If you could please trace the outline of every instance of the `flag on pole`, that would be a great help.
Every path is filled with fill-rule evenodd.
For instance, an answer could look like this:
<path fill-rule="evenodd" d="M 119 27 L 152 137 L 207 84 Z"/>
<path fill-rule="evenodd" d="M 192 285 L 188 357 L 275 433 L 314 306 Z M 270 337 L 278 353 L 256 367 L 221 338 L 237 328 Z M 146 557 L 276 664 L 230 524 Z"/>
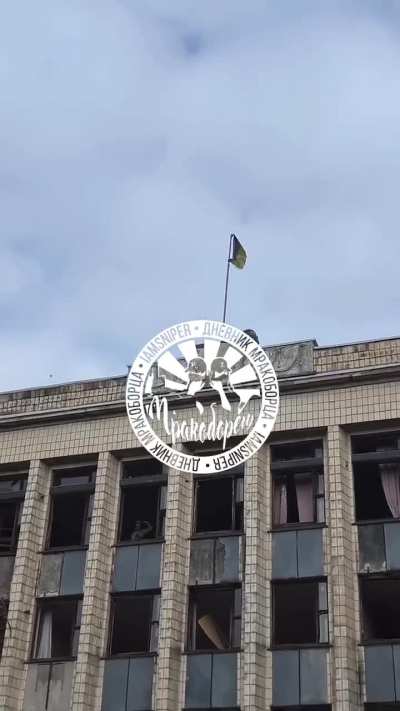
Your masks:
<path fill-rule="evenodd" d="M 242 270 L 245 265 L 247 256 L 245 249 L 235 235 L 232 235 L 232 256 L 230 260 L 231 263 L 238 268 Z"/>

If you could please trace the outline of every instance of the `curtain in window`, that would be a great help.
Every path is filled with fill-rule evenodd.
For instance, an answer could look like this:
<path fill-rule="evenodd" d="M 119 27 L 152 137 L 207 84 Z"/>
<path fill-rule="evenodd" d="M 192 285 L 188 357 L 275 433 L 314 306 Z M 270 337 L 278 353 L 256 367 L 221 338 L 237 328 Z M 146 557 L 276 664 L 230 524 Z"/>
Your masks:
<path fill-rule="evenodd" d="M 297 503 L 299 519 L 299 522 L 310 522 L 314 521 L 314 508 L 313 485 L 313 480 L 310 478 L 297 478 L 296 476 L 295 482 Z"/>
<path fill-rule="evenodd" d="M 273 519 L 274 525 L 281 525 L 287 523 L 287 491 L 286 482 L 282 481 L 276 481 L 274 487 L 273 515 Z"/>
<path fill-rule="evenodd" d="M 382 485 L 387 503 L 394 518 L 400 518 L 400 463 L 388 463 L 386 464 L 380 464 L 379 466 Z"/>
<path fill-rule="evenodd" d="M 52 655 L 52 611 L 48 610 L 49 611 L 43 611 L 41 615 L 40 636 L 38 641 L 37 656 L 39 658 L 50 658 Z"/>

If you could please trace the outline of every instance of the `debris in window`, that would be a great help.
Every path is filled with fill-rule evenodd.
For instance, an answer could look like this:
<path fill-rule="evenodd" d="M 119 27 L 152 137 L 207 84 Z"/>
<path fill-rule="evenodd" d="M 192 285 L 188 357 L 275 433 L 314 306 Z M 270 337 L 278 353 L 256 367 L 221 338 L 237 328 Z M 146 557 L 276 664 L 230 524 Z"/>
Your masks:
<path fill-rule="evenodd" d="M 227 650 L 237 648 L 240 644 L 241 616 L 241 587 L 228 589 L 210 588 L 201 590 L 197 589 L 190 592 L 189 639 L 189 649 L 194 650 Z"/>

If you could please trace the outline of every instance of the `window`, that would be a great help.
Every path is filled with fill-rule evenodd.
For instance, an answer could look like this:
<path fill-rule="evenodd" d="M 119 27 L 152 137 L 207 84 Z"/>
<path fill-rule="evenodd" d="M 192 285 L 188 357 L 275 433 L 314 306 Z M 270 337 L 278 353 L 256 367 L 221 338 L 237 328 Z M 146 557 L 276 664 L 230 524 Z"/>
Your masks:
<path fill-rule="evenodd" d="M 241 587 L 227 589 L 211 588 L 190 590 L 188 642 L 188 648 L 193 651 L 204 650 L 226 650 L 235 649 L 240 646 L 241 622 Z"/>
<path fill-rule="evenodd" d="M 18 541 L 23 504 L 27 480 L 26 477 L 0 477 L 0 553 L 3 552 L 15 551 Z"/>
<path fill-rule="evenodd" d="M 48 538 L 48 548 L 61 548 L 88 545 L 93 504 L 95 473 L 95 466 L 86 467 L 54 471 L 51 492 L 51 505 L 50 522 Z"/>
<path fill-rule="evenodd" d="M 149 594 L 145 595 L 121 595 L 112 597 L 111 614 L 111 626 L 110 655 L 146 653 L 157 651 L 158 642 L 158 633 L 160 598 L 159 594 Z"/>
<path fill-rule="evenodd" d="M 5 598 L 0 598 L 0 658 L 1 658 L 3 647 L 5 634 L 7 626 L 8 608 L 9 604 L 8 600 L 3 599 Z"/>
<path fill-rule="evenodd" d="M 398 612 L 398 608 L 400 596 L 400 579 L 396 578 L 360 578 L 360 589 L 362 613 L 362 633 L 364 641 L 368 641 L 392 639 L 400 639 L 400 618 Z"/>
<path fill-rule="evenodd" d="M 60 598 L 62 599 L 39 601 L 38 606 L 35 641 L 33 655 L 33 659 L 59 659 L 76 657 L 78 645 L 81 615 L 82 600 L 77 598 Z"/>
<path fill-rule="evenodd" d="M 286 583 L 273 583 L 273 644 L 278 645 L 327 644 L 329 640 L 328 629 L 328 618 L 327 585 L 325 581 Z"/>
<path fill-rule="evenodd" d="M 222 531 L 243 531 L 243 470 L 240 475 L 217 478 L 203 479 L 197 479 L 195 483 L 195 502 L 194 533 L 200 533 Z"/>
<path fill-rule="evenodd" d="M 366 435 L 353 437 L 352 442 L 356 517 L 358 521 L 400 518 L 400 434 L 387 433 L 389 434 Z"/>
<path fill-rule="evenodd" d="M 165 531 L 165 520 L 167 500 L 167 491 L 166 478 L 162 471 L 162 464 L 156 460 L 149 459 L 124 462 L 121 483 L 121 504 L 119 538 L 119 542 L 137 541 L 155 539 L 164 537 Z"/>
<path fill-rule="evenodd" d="M 271 446 L 271 464 L 273 488 L 273 524 L 275 528 L 292 524 L 304 524 L 325 521 L 324 486 L 322 451 L 322 442 L 318 441 L 278 445 Z"/>

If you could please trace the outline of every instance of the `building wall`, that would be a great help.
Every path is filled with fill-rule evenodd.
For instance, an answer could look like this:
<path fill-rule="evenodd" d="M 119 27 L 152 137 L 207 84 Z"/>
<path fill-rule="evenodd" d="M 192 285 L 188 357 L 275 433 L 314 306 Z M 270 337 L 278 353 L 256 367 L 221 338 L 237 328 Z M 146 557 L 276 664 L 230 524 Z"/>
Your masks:
<path fill-rule="evenodd" d="M 123 410 L 124 378 L 113 379 L 0 395 L 0 472 L 29 467 L 29 477 L 10 597 L 9 618 L 0 668 L 0 707 L 6 711 L 21 711 L 33 631 L 35 591 L 46 528 L 52 465 L 94 457 L 98 460 L 95 502 L 86 568 L 82 622 L 71 700 L 72 711 L 99 711 L 109 608 L 109 587 L 118 515 L 120 456 L 139 447 Z M 282 387 L 281 406 L 271 443 L 317 435 L 324 439 L 326 502 L 325 557 L 329 588 L 330 636 L 331 641 L 329 679 L 332 708 L 336 711 L 361 710 L 364 690 L 359 671 L 363 664 L 360 640 L 357 583 L 357 548 L 349 432 L 400 426 L 400 375 L 392 369 L 400 360 L 400 339 L 314 350 L 315 375 L 291 388 Z M 240 708 L 261 711 L 272 704 L 272 655 L 270 650 L 271 504 L 270 448 L 269 443 L 246 464 L 245 519 L 246 554 L 242 646 L 240 665 Z M 184 706 L 185 665 L 184 646 L 193 484 L 190 475 L 169 471 L 167 522 L 162 577 L 162 604 L 154 708 L 160 711 L 174 711 Z M 344 384 L 321 380 L 317 375 L 352 368 L 356 377 Z M 379 367 L 388 373 L 363 380 L 360 369 Z M 41 413 L 48 421 L 35 420 Z M 90 407 L 90 417 L 81 412 Z"/>

